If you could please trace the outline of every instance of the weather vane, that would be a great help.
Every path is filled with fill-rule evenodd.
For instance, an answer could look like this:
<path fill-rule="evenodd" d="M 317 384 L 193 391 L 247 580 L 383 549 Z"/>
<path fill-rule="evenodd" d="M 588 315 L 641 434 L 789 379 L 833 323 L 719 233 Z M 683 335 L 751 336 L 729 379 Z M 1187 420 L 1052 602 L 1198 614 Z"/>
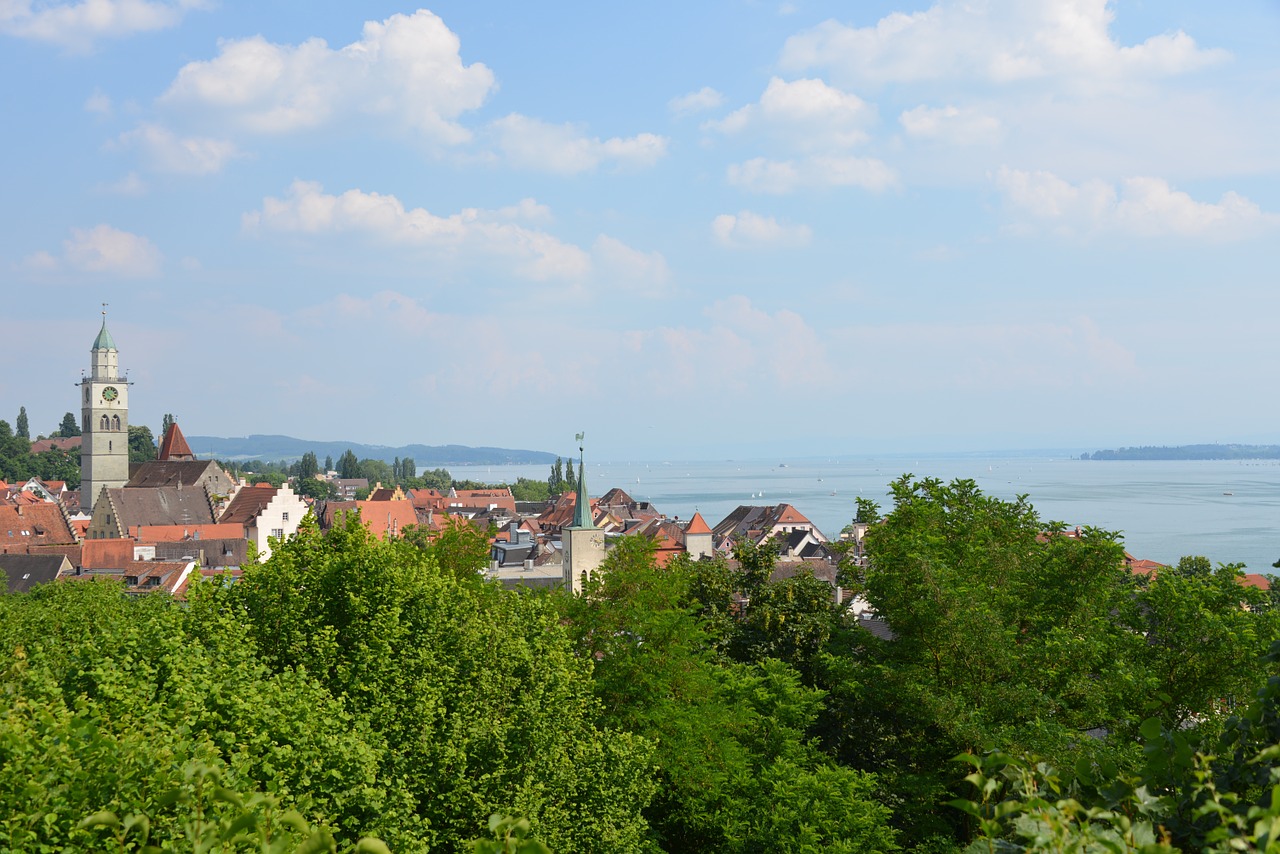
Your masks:
<path fill-rule="evenodd" d="M 583 445 L 585 434 L 585 432 L 580 432 L 575 435 L 575 439 L 579 443 L 579 447 L 580 453 L 584 451 Z"/>

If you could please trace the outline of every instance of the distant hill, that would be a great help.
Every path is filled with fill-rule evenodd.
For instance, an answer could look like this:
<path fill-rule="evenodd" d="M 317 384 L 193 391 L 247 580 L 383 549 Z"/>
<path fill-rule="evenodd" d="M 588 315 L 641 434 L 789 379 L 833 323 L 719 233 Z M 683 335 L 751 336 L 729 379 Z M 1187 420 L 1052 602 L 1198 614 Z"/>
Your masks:
<path fill-rule="evenodd" d="M 280 435 L 251 435 L 247 437 L 228 438 L 204 436 L 187 436 L 188 442 L 196 456 L 233 461 L 254 459 L 261 460 L 294 460 L 309 452 L 315 453 L 322 463 L 327 455 L 336 460 L 349 448 L 359 459 L 376 459 L 391 463 L 396 458 L 411 457 L 418 466 L 453 465 L 552 464 L 557 455 L 541 451 L 453 445 L 431 446 L 416 444 L 397 447 L 364 444 L 344 441 L 311 441 Z"/>
<path fill-rule="evenodd" d="M 1170 447 L 1162 446 L 1148 446 L 1097 451 L 1091 454 L 1085 453 L 1080 458 L 1086 460 L 1195 460 L 1280 459 L 1280 445 L 1202 444 Z"/>

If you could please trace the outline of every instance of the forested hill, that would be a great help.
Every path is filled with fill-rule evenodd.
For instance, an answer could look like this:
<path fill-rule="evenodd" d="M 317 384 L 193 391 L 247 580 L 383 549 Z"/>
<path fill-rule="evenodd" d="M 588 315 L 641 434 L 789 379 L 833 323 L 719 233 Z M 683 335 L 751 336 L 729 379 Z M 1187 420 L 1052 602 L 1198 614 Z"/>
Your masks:
<path fill-rule="evenodd" d="M 1249 459 L 1280 459 L 1280 445 L 1207 444 L 1172 446 L 1147 446 L 1104 450 L 1082 454 L 1081 459 L 1088 460 L 1218 460 Z"/>
<path fill-rule="evenodd" d="M 322 461 L 327 455 L 336 459 L 349 449 L 362 459 L 375 459 L 390 462 L 398 458 L 411 458 L 419 465 L 453 464 L 460 465 L 547 464 L 556 461 L 556 455 L 542 451 L 454 445 L 432 446 L 417 444 L 393 447 L 342 441 L 310 441 L 282 435 L 255 435 L 246 437 L 228 438 L 204 436 L 187 436 L 191 449 L 199 456 L 227 460 L 261 459 L 265 460 L 296 459 L 308 452 L 315 453 Z"/>

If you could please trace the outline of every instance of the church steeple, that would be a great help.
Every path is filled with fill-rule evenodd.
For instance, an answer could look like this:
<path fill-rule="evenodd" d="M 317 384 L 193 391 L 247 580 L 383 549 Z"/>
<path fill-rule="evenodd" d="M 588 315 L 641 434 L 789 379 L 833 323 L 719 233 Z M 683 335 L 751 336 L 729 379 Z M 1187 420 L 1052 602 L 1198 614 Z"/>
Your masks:
<path fill-rule="evenodd" d="M 82 421 L 81 468 L 81 507 L 87 510 L 93 507 L 104 487 L 120 488 L 129 480 L 128 445 L 128 378 L 120 375 L 118 367 L 118 352 L 113 338 L 108 330 L 104 305 L 102 325 L 92 347 L 90 371 L 80 380 Z"/>
<path fill-rule="evenodd" d="M 582 592 L 584 582 L 589 575 L 598 570 L 604 559 L 606 550 L 603 532 L 593 523 L 586 483 L 584 454 L 582 444 L 585 435 L 580 433 L 575 436 L 579 443 L 580 456 L 577 477 L 574 518 L 572 525 L 562 529 L 561 533 L 563 569 L 563 581 L 565 588 L 576 594 Z"/>
<path fill-rule="evenodd" d="M 580 457 L 576 490 L 576 500 L 573 527 L 578 528 L 587 528 L 594 527 L 590 510 L 590 504 L 585 479 L 584 447 L 580 444 Z M 575 436 L 581 444 L 584 438 L 584 434 L 580 433 Z"/>

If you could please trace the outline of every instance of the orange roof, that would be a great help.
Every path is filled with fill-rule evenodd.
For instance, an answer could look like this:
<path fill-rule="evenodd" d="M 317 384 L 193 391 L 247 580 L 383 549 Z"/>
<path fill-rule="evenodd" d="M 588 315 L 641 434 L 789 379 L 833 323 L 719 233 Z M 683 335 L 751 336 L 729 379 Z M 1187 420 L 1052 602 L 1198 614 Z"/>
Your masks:
<path fill-rule="evenodd" d="M 359 510 L 361 520 L 367 529 L 380 539 L 403 534 L 406 527 L 418 524 L 418 518 L 411 502 L 405 499 L 382 501 L 330 501 L 326 508 L 327 521 L 331 524 L 337 524 L 339 515 L 355 510 Z"/>
<path fill-rule="evenodd" d="M 699 512 L 695 511 L 695 513 L 684 530 L 686 534 L 712 534 L 711 529 Z"/>
<path fill-rule="evenodd" d="M 139 525 L 130 529 L 130 535 L 137 539 L 152 542 L 169 542 L 193 539 L 209 539 L 224 538 L 237 539 L 245 536 L 244 525 L 235 523 L 216 524 L 164 525 Z"/>
<path fill-rule="evenodd" d="M 135 547 L 141 544 L 129 539 L 91 539 L 83 543 L 81 553 L 81 566 L 87 570 L 122 570 L 130 567 L 134 564 Z"/>
<path fill-rule="evenodd" d="M 194 454 L 178 426 L 176 422 L 173 422 L 163 438 L 156 458 L 161 461 L 174 460 L 194 460 Z"/>

